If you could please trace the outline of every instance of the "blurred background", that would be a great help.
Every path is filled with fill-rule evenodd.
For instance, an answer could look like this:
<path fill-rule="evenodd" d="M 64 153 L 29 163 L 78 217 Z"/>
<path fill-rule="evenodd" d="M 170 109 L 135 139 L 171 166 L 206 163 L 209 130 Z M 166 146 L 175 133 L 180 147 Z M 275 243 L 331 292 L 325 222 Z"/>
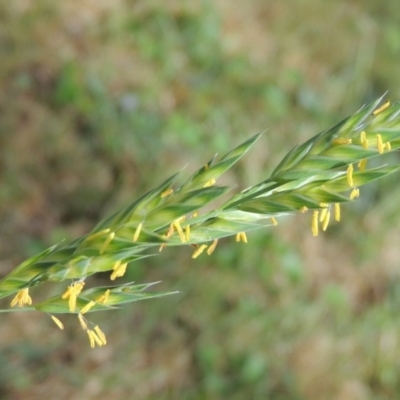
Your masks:
<path fill-rule="evenodd" d="M 238 0 L 113 0 L 17 0 L 0 2 L 0 269 L 1 277 L 26 258 L 64 239 L 71 240 L 89 231 L 99 219 L 122 207 L 185 166 L 188 173 L 218 153 L 224 153 L 250 136 L 268 129 L 257 145 L 224 179 L 242 189 L 267 177 L 280 158 L 295 145 L 334 124 L 388 90 L 391 100 L 400 100 L 400 3 L 392 1 L 347 1 L 290 0 L 286 1 Z M 143 283 L 161 280 L 158 290 L 181 290 L 179 295 L 129 305 L 117 312 L 92 314 L 91 319 L 102 327 L 108 338 L 107 346 L 92 350 L 75 317 L 64 316 L 65 331 L 60 331 L 44 313 L 1 314 L 0 328 L 0 399 L 169 399 L 274 399 L 279 400 L 324 399 L 355 400 L 400 398 L 400 261 L 397 175 L 363 189 L 360 200 L 342 208 L 342 223 L 331 226 L 325 234 L 313 239 L 310 230 L 310 214 L 284 220 L 276 227 L 249 234 L 249 244 L 235 244 L 231 238 L 223 241 L 212 256 L 191 260 L 189 248 L 167 248 L 161 255 L 133 265 L 123 280 Z"/>

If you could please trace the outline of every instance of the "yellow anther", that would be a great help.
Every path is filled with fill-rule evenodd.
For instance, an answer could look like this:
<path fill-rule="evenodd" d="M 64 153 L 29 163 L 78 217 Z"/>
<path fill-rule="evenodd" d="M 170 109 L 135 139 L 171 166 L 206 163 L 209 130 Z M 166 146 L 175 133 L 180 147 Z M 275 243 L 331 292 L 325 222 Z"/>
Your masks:
<path fill-rule="evenodd" d="M 378 152 L 381 154 L 384 152 L 384 147 L 381 133 L 376 135 L 377 143 Z"/>
<path fill-rule="evenodd" d="M 73 285 L 73 289 L 76 296 L 78 296 L 81 292 L 84 286 L 85 286 L 85 282 L 81 280 L 82 281 L 75 282 Z"/>
<path fill-rule="evenodd" d="M 103 295 L 99 296 L 98 300 L 97 298 L 96 301 L 97 303 L 102 304 L 106 304 L 110 293 L 110 289 L 107 289 Z"/>
<path fill-rule="evenodd" d="M 115 262 L 112 269 L 114 271 L 118 270 L 119 267 L 122 261 L 123 260 L 119 260 Z"/>
<path fill-rule="evenodd" d="M 198 211 L 194 211 L 191 217 L 192 218 L 196 218 L 199 214 L 199 212 Z"/>
<path fill-rule="evenodd" d="M 100 347 L 104 345 L 103 341 L 99 338 L 97 334 L 92 330 L 87 330 L 88 335 L 90 343 L 91 348 L 94 348 L 96 344 Z"/>
<path fill-rule="evenodd" d="M 347 172 L 347 180 L 350 187 L 352 187 L 354 186 L 353 177 L 353 171 L 354 169 L 352 164 L 351 163 L 348 167 Z"/>
<path fill-rule="evenodd" d="M 103 341 L 102 341 L 95 331 L 92 331 L 93 337 L 97 345 L 100 347 L 104 345 Z"/>
<path fill-rule="evenodd" d="M 56 317 L 52 315 L 50 315 L 50 316 L 54 322 L 59 328 L 59 329 L 63 330 L 64 328 L 64 326 L 62 322 Z"/>
<path fill-rule="evenodd" d="M 314 209 L 312 217 L 312 222 L 311 227 L 312 233 L 314 237 L 318 236 L 318 221 L 319 211 Z"/>
<path fill-rule="evenodd" d="M 115 280 L 117 277 L 121 277 L 125 274 L 127 266 L 128 263 L 123 263 L 119 262 L 118 266 L 113 268 L 113 271 L 110 277 L 111 280 Z M 117 261 L 116 265 L 118 263 Z"/>
<path fill-rule="evenodd" d="M 277 226 L 278 225 L 278 221 L 273 217 L 270 218 L 272 225 Z"/>
<path fill-rule="evenodd" d="M 69 286 L 61 297 L 63 298 L 61 299 L 68 299 L 69 301 L 69 310 L 74 313 L 76 306 L 76 300 L 78 296 L 81 292 L 86 282 L 82 281 L 78 281 Z"/>
<path fill-rule="evenodd" d="M 306 206 L 302 206 L 300 209 L 300 212 L 304 213 L 308 211 L 308 208 Z"/>
<path fill-rule="evenodd" d="M 26 288 L 19 290 L 13 299 L 10 304 L 11 307 L 13 307 L 18 304 L 19 307 L 22 307 L 27 304 L 27 305 L 31 305 L 32 304 L 32 300 L 29 294 L 29 288 Z"/>
<path fill-rule="evenodd" d="M 390 142 L 386 142 L 384 145 L 384 149 L 385 147 L 389 152 L 391 149 L 391 143 Z"/>
<path fill-rule="evenodd" d="M 81 313 L 78 313 L 78 319 L 83 330 L 87 330 L 88 329 L 87 325 L 86 320 Z"/>
<path fill-rule="evenodd" d="M 104 333 L 99 327 L 97 324 L 94 328 L 94 330 L 104 346 L 105 344 L 106 346 L 107 342 L 106 337 Z"/>
<path fill-rule="evenodd" d="M 387 109 L 388 109 L 391 103 L 389 100 L 388 101 L 384 103 L 381 107 L 377 108 L 373 113 L 374 117 L 375 116 L 381 113 Z"/>
<path fill-rule="evenodd" d="M 62 299 L 66 299 L 70 297 L 72 291 L 72 287 L 74 286 L 70 285 L 72 286 L 68 286 L 66 290 L 62 295 L 62 297 L 61 295 Z"/>
<path fill-rule="evenodd" d="M 363 159 L 359 161 L 358 165 L 359 169 L 361 172 L 365 171 L 367 164 L 367 159 Z"/>
<path fill-rule="evenodd" d="M 96 303 L 95 301 L 90 301 L 81 309 L 80 314 L 82 314 L 82 315 L 89 311 Z"/>
<path fill-rule="evenodd" d="M 93 240 L 103 236 L 111 231 L 110 230 L 109 228 L 102 230 L 98 232 L 92 234 L 87 237 L 86 240 Z"/>
<path fill-rule="evenodd" d="M 74 312 L 76 307 L 76 302 L 77 298 L 81 291 L 84 285 L 84 282 L 78 282 L 76 283 L 75 283 L 72 291 L 69 297 L 69 308 L 71 312 Z"/>
<path fill-rule="evenodd" d="M 87 330 L 87 332 L 90 344 L 90 347 L 93 348 L 95 347 L 95 342 L 94 338 L 92 334 L 93 332 L 91 330 Z"/>
<path fill-rule="evenodd" d="M 214 239 L 214 240 L 211 245 L 207 248 L 207 254 L 210 255 L 212 254 L 216 247 L 218 243 L 218 239 Z"/>
<path fill-rule="evenodd" d="M 324 221 L 329 209 L 328 208 L 324 208 L 320 211 L 319 218 L 319 222 L 323 222 Z"/>
<path fill-rule="evenodd" d="M 206 182 L 203 186 L 204 188 L 207 187 L 213 186 L 216 182 L 216 181 L 214 178 Z"/>
<path fill-rule="evenodd" d="M 350 200 L 352 200 L 359 197 L 359 190 L 358 188 L 354 188 L 351 193 L 350 196 Z"/>
<path fill-rule="evenodd" d="M 101 253 L 102 255 L 107 248 L 113 239 L 115 235 L 115 233 L 113 232 L 111 232 L 106 239 L 103 244 L 99 251 L 100 255 Z"/>
<path fill-rule="evenodd" d="M 69 298 L 68 305 L 69 303 L 69 309 L 71 312 L 75 312 L 76 306 L 76 302 L 77 296 L 73 294 L 71 294 Z"/>
<path fill-rule="evenodd" d="M 174 190 L 172 188 L 168 188 L 170 189 L 167 189 L 160 194 L 162 195 L 160 195 L 162 198 L 168 196 L 172 194 Z"/>
<path fill-rule="evenodd" d="M 180 224 L 180 221 L 183 219 L 179 219 L 175 221 L 174 220 L 173 225 L 174 227 L 178 233 L 179 236 L 182 243 L 185 243 L 186 241 L 186 237 Z"/>
<path fill-rule="evenodd" d="M 337 145 L 350 144 L 352 143 L 352 139 L 348 138 L 338 138 L 334 139 L 332 143 Z"/>
<path fill-rule="evenodd" d="M 338 221 L 339 223 L 341 216 L 341 212 L 340 203 L 335 203 L 334 206 L 334 215 L 335 221 Z"/>
<path fill-rule="evenodd" d="M 325 231 L 326 231 L 327 228 L 329 224 L 330 218 L 330 211 L 328 211 L 325 215 L 324 220 L 322 222 L 322 230 Z"/>
<path fill-rule="evenodd" d="M 195 259 L 208 247 L 206 244 L 203 244 L 201 245 L 196 249 L 192 255 L 192 258 Z"/>
<path fill-rule="evenodd" d="M 76 296 L 78 296 L 82 290 L 85 284 L 85 282 L 83 281 L 77 281 L 68 286 L 68 287 L 62 296 L 62 299 L 66 299 L 73 295 Z"/>
<path fill-rule="evenodd" d="M 132 241 L 135 242 L 138 240 L 143 224 L 144 223 L 139 223 L 134 233 Z"/>
<path fill-rule="evenodd" d="M 239 232 L 236 234 L 235 241 L 238 242 L 242 242 L 247 243 L 247 237 L 245 232 Z"/>
<path fill-rule="evenodd" d="M 171 237 L 173 235 L 174 231 L 174 227 L 173 223 L 171 223 L 169 229 L 166 234 L 165 236 L 167 239 Z"/>
<path fill-rule="evenodd" d="M 160 252 L 166 247 L 166 243 L 162 243 L 159 248 L 159 252 Z"/>
<path fill-rule="evenodd" d="M 188 243 L 190 240 L 191 234 L 190 225 L 186 225 L 185 230 L 185 238 Z"/>
<path fill-rule="evenodd" d="M 364 149 L 368 149 L 369 145 L 368 140 L 366 134 L 365 130 L 364 132 L 363 130 L 360 134 L 360 140 L 361 144 Z"/>

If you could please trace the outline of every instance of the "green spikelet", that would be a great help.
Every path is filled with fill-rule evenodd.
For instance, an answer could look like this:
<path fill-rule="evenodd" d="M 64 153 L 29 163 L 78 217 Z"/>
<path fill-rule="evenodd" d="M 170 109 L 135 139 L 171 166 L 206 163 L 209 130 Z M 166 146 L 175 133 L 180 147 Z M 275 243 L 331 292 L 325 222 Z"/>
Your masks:
<path fill-rule="evenodd" d="M 0 281 L 0 298 L 14 295 L 11 307 L 0 311 L 42 311 L 50 314 L 56 324 L 62 329 L 62 322 L 52 314 L 76 313 L 82 328 L 86 330 L 92 347 L 106 344 L 106 338 L 99 328 L 89 329 L 84 314 L 96 311 L 111 310 L 126 303 L 172 294 L 145 291 L 153 284 L 137 285 L 131 283 L 98 287 L 84 288 L 85 282 L 90 275 L 109 271 L 111 281 L 116 281 L 134 261 L 157 254 L 166 246 L 193 245 L 195 249 L 192 257 L 196 258 L 203 254 L 210 254 L 215 250 L 219 238 L 236 235 L 236 241 L 248 241 L 245 232 L 258 228 L 277 224 L 280 216 L 313 210 L 311 229 L 314 236 L 318 235 L 319 229 L 326 230 L 333 214 L 336 221 L 340 221 L 340 204 L 359 198 L 360 187 L 374 180 L 382 178 L 398 170 L 400 165 L 389 166 L 383 163 L 383 156 L 400 148 L 400 104 L 387 102 L 380 107 L 383 99 L 379 98 L 332 128 L 321 133 L 292 149 L 265 180 L 239 193 L 233 194 L 218 208 L 207 206 L 210 211 L 202 212 L 203 208 L 222 196 L 226 196 L 233 188 L 217 185 L 218 178 L 231 167 L 254 145 L 261 135 L 253 136 L 218 160 L 214 157 L 181 184 L 179 174 L 174 175 L 120 211 L 100 222 L 92 231 L 70 243 L 60 243 L 23 262 Z M 60 294 L 35 304 L 29 295 L 29 288 L 48 282 L 56 283 L 66 281 L 70 286 L 61 290 Z M 375 157 L 381 165 L 368 170 L 368 161 Z"/>

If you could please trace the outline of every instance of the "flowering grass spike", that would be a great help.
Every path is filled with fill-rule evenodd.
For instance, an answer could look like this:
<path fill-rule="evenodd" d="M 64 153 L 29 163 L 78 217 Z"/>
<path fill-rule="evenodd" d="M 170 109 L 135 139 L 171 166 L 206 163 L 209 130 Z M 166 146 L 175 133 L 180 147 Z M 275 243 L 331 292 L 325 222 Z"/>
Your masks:
<path fill-rule="evenodd" d="M 38 311 L 47 313 L 59 328 L 63 329 L 64 325 L 56 315 L 71 313 L 77 315 L 78 323 L 87 334 L 91 348 L 107 344 L 105 333 L 85 318 L 89 313 L 116 309 L 126 303 L 173 294 L 146 291 L 154 284 L 119 283 L 127 270 L 133 263 L 143 258 L 155 255 L 166 247 L 189 246 L 194 248 L 192 255 L 193 260 L 205 253 L 210 256 L 216 249 L 220 238 L 231 236 L 238 242 L 247 243 L 247 232 L 261 227 L 276 226 L 282 216 L 311 213 L 311 234 L 315 236 L 328 229 L 332 219 L 337 222 L 341 221 L 342 204 L 357 199 L 360 195 L 360 187 L 374 180 L 382 178 L 398 170 L 400 165 L 386 165 L 385 155 L 400 148 L 400 104 L 384 102 L 382 98 L 364 107 L 332 128 L 293 148 L 264 180 L 238 193 L 232 194 L 222 204 L 212 207 L 214 201 L 232 190 L 232 188 L 218 185 L 218 178 L 238 161 L 261 136 L 253 136 L 218 160 L 214 157 L 184 181 L 177 173 L 123 209 L 102 221 L 87 234 L 69 243 L 60 243 L 23 262 L 0 281 L 0 298 L 14 296 L 9 306 L 0 312 Z M 31 296 L 30 289 L 46 283 L 56 285 L 56 295 L 37 302 Z M 99 288 L 89 281 L 90 275 L 109 271 L 110 284 Z M 368 168 L 368 160 L 373 158 L 377 167 Z"/>

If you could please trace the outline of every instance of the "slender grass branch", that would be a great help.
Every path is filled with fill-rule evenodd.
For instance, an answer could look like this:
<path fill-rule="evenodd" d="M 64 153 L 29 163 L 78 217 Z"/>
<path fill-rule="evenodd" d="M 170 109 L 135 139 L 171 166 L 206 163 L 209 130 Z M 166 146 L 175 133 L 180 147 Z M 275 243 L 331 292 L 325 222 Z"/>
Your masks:
<path fill-rule="evenodd" d="M 139 285 L 132 283 L 114 284 L 135 261 L 157 254 L 167 246 L 193 246 L 192 258 L 213 253 L 220 237 L 235 236 L 236 241 L 247 242 L 246 231 L 277 224 L 281 216 L 311 212 L 311 231 L 314 236 L 327 229 L 331 219 L 341 220 L 341 204 L 356 200 L 360 195 L 360 187 L 374 180 L 382 178 L 398 170 L 400 165 L 385 165 L 383 156 L 400 148 L 400 104 L 385 102 L 380 98 L 338 124 L 292 149 L 266 179 L 234 195 L 233 188 L 216 184 L 219 177 L 236 163 L 254 144 L 261 135 L 253 136 L 218 160 L 214 157 L 182 183 L 180 174 L 175 174 L 125 208 L 100 222 L 92 231 L 70 243 L 60 243 L 23 262 L 0 281 L 0 298 L 14 296 L 9 307 L 0 311 L 41 311 L 49 314 L 62 330 L 63 324 L 54 314 L 74 313 L 87 334 L 92 347 L 106 345 L 106 338 L 98 326 L 92 327 L 84 315 L 96 311 L 111 310 L 125 303 L 168 295 L 172 293 L 147 292 L 152 283 Z M 57 283 L 67 281 L 69 286 L 57 295 L 37 303 L 31 300 L 29 289 L 47 282 Z M 86 279 L 92 274 L 110 271 L 110 286 L 85 288 Z M 218 198 L 229 193 L 228 200 L 206 212 L 201 211 Z M 368 168 L 368 159 L 377 158 L 379 167 Z"/>

